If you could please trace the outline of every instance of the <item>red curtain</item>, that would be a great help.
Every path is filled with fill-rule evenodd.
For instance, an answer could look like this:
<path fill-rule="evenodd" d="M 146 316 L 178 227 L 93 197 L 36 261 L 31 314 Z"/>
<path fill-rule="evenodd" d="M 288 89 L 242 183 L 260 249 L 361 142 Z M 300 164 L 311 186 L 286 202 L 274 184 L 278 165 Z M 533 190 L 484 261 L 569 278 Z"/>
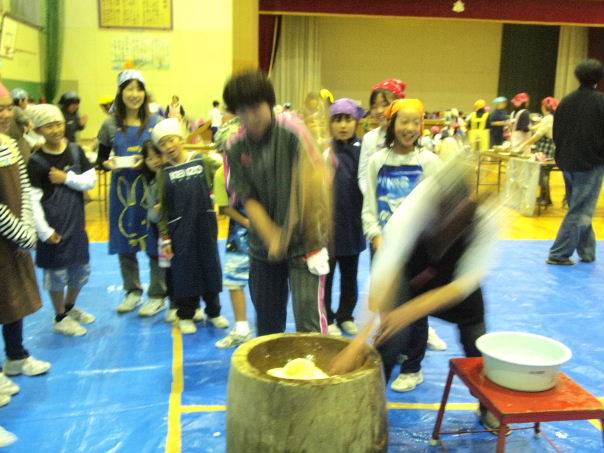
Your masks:
<path fill-rule="evenodd" d="M 451 10 L 455 0 L 350 0 L 346 1 L 338 0 L 260 0 L 259 5 L 260 12 L 305 13 L 381 16 L 434 17 L 462 19 L 504 20 L 513 22 L 583 24 L 604 24 L 604 3 L 600 0 L 508 0 L 504 1 L 486 0 L 464 0 L 465 10 L 462 14 Z"/>
<path fill-rule="evenodd" d="M 259 17 L 259 57 L 258 59 L 261 70 L 267 74 L 270 72 L 274 57 L 276 54 L 279 34 L 280 16 L 276 15 L 267 15 L 261 14 Z"/>

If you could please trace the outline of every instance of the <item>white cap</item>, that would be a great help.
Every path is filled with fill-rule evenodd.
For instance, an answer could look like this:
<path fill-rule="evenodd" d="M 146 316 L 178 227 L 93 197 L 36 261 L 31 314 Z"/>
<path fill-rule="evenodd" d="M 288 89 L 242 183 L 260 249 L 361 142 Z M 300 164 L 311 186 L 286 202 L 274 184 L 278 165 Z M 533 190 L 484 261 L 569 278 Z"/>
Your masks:
<path fill-rule="evenodd" d="M 128 69 L 119 73 L 118 78 L 118 86 L 121 86 L 125 82 L 131 80 L 136 80 L 140 81 L 145 86 L 145 80 L 141 72 L 132 69 Z"/>
<path fill-rule="evenodd" d="M 38 104 L 36 105 L 32 105 L 27 109 L 27 113 L 34 125 L 34 128 L 38 128 L 51 123 L 56 122 L 64 122 L 65 120 L 64 116 L 60 109 L 56 106 L 51 104 Z"/>
<path fill-rule="evenodd" d="M 174 118 L 169 118 L 161 121 L 154 127 L 151 134 L 154 144 L 158 145 L 161 139 L 167 136 L 178 136 L 184 138 L 183 130 L 181 125 L 178 119 Z"/>

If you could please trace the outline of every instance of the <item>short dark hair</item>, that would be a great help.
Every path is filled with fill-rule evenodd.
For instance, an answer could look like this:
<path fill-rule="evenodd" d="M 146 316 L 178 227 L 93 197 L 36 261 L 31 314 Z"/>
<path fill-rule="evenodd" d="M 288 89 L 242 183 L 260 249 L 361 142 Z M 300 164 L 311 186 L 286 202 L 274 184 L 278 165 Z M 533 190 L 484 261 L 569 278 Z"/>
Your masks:
<path fill-rule="evenodd" d="M 214 108 L 215 107 L 218 107 L 220 105 L 219 101 L 215 100 L 214 100 L 212 104 Z"/>
<path fill-rule="evenodd" d="M 581 62 L 576 66 L 575 71 L 575 75 L 578 80 L 582 86 L 592 86 L 596 84 L 604 78 L 604 68 L 602 64 L 603 63 L 596 59 L 586 59 Z"/>
<path fill-rule="evenodd" d="M 143 159 L 147 159 L 150 155 L 152 153 L 162 156 L 161 150 L 150 140 L 146 140 L 142 146 L 142 153 Z M 148 182 L 154 179 L 156 174 L 152 171 L 147 167 L 146 163 L 144 163 L 142 172 L 145 179 Z"/>
<path fill-rule="evenodd" d="M 380 94 L 384 96 L 389 105 L 392 102 L 398 98 L 395 94 L 388 90 L 383 88 L 379 88 L 374 90 L 370 93 L 369 106 L 370 110 L 374 104 L 377 100 Z"/>
<path fill-rule="evenodd" d="M 252 70 L 233 75 L 227 82 L 224 88 L 223 97 L 226 107 L 230 112 L 234 113 L 241 108 L 254 106 L 263 102 L 268 103 L 271 109 L 275 106 L 276 98 L 274 88 L 271 82 L 265 73 L 256 70 Z"/>

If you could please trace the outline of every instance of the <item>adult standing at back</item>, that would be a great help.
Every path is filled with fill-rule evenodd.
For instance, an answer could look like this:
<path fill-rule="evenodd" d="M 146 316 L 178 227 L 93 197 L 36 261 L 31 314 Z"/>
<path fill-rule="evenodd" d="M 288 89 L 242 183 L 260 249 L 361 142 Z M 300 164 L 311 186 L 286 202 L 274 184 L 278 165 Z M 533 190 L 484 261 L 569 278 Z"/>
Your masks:
<path fill-rule="evenodd" d="M 110 191 L 110 229 L 109 254 L 118 254 L 124 290 L 127 294 L 117 309 L 118 313 L 130 312 L 142 303 L 142 286 L 140 280 L 137 252 L 157 247 L 157 243 L 148 240 L 149 232 L 146 203 L 148 188 L 142 169 L 143 165 L 142 144 L 151 138 L 150 130 L 159 122 L 159 117 L 151 115 L 148 108 L 148 98 L 144 78 L 140 72 L 133 70 L 125 70 L 118 75 L 118 91 L 114 102 L 115 112 L 104 122 L 98 135 L 99 147 L 99 164 L 112 172 Z M 151 252 L 150 259 L 151 280 L 148 292 L 149 302 L 138 312 L 142 316 L 151 316 L 157 312 L 156 308 L 163 303 L 166 293 L 165 279 L 159 267 L 157 257 Z M 114 150 L 114 157 L 109 159 L 110 151 Z"/>
<path fill-rule="evenodd" d="M 214 100 L 212 104 L 213 106 L 209 114 L 211 122 L 212 140 L 213 142 L 216 133 L 222 124 L 223 118 L 222 112 L 221 112 L 219 107 L 221 102 Z"/>
<path fill-rule="evenodd" d="M 576 65 L 575 74 L 581 86 L 562 100 L 555 113 L 554 119 L 553 136 L 556 147 L 555 161 L 563 172 L 566 184 L 569 209 L 560 227 L 555 241 L 550 250 L 547 264 L 571 265 L 575 262 L 570 258 L 576 250 L 582 262 L 595 262 L 595 236 L 592 224 L 592 219 L 601 189 L 604 170 L 604 95 L 595 89 L 599 81 L 604 78 L 604 68 L 600 60 L 588 59 Z"/>

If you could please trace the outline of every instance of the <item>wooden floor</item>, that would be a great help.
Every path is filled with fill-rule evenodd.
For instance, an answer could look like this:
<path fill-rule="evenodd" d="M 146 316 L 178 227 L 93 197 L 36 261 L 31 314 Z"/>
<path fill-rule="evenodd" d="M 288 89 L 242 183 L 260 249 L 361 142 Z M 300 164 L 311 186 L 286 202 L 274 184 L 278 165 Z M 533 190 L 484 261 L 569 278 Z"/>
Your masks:
<path fill-rule="evenodd" d="M 554 206 L 541 213 L 541 215 L 532 217 L 524 216 L 512 210 L 508 210 L 506 216 L 506 224 L 503 229 L 501 239 L 554 239 L 566 211 L 562 206 L 562 201 L 564 197 L 564 186 L 561 173 L 552 172 L 550 186 Z M 91 242 L 104 242 L 108 240 L 108 223 L 105 205 L 102 201 L 102 192 L 95 189 L 90 192 L 92 201 L 86 205 L 87 221 L 87 229 Z M 593 223 L 596 235 L 600 239 L 604 238 L 604 193 L 601 193 Z M 220 222 L 221 238 L 224 238 L 228 222 L 224 217 Z"/>

